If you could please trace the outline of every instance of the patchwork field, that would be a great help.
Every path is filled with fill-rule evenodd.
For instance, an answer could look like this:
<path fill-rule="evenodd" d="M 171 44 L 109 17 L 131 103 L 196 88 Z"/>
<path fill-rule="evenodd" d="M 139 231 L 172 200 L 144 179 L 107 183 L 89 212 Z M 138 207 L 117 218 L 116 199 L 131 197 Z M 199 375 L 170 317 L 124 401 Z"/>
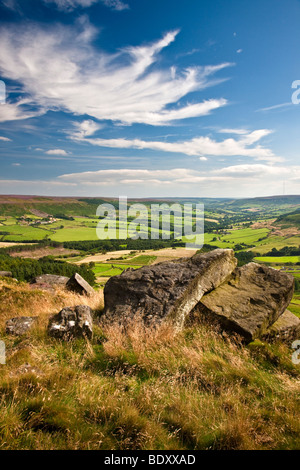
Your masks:
<path fill-rule="evenodd" d="M 291 263 L 300 263 L 300 256 L 284 256 L 282 257 L 256 257 L 255 260 L 259 262 L 268 263 L 284 264 Z"/>

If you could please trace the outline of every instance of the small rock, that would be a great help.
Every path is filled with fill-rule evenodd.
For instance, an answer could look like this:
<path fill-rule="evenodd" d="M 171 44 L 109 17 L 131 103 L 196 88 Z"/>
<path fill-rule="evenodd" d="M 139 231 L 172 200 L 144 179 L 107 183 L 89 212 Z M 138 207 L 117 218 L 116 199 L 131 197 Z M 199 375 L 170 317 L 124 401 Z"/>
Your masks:
<path fill-rule="evenodd" d="M 33 325 L 36 321 L 37 321 L 38 317 L 27 317 L 23 316 L 25 317 L 19 317 L 13 318 L 7 321 L 6 324 L 6 333 L 11 335 L 20 336 L 25 334 Z"/>
<path fill-rule="evenodd" d="M 63 309 L 56 315 L 50 318 L 48 329 L 49 335 L 58 339 L 67 340 L 75 338 L 85 337 L 91 340 L 93 333 L 93 328 L 92 311 L 89 306 L 82 305 L 72 307 L 67 307 Z"/>
<path fill-rule="evenodd" d="M 95 293 L 94 289 L 90 286 L 88 282 L 83 279 L 78 273 L 75 273 L 68 281 L 66 285 L 66 288 L 71 291 L 78 293 L 82 295 L 84 294 L 88 295 L 92 295 Z"/>
<path fill-rule="evenodd" d="M 266 332 L 260 339 L 271 342 L 275 340 L 279 340 L 285 342 L 292 341 L 300 337 L 300 320 L 298 317 L 288 310 L 286 310 L 279 318 Z"/>
<path fill-rule="evenodd" d="M 9 372 L 11 377 L 18 376 L 25 374 L 33 374 L 37 376 L 37 377 L 43 375 L 42 371 L 34 366 L 31 366 L 31 364 L 28 363 L 22 364 L 17 370 Z"/>
<path fill-rule="evenodd" d="M 30 287 L 36 289 L 40 289 L 49 291 L 54 293 L 55 291 L 54 287 L 65 287 L 69 279 L 68 277 L 56 275 L 48 274 L 43 274 L 45 275 L 38 276 L 34 278 L 30 284 Z"/>
<path fill-rule="evenodd" d="M 12 272 L 10 271 L 0 271 L 0 277 L 12 277 Z"/>

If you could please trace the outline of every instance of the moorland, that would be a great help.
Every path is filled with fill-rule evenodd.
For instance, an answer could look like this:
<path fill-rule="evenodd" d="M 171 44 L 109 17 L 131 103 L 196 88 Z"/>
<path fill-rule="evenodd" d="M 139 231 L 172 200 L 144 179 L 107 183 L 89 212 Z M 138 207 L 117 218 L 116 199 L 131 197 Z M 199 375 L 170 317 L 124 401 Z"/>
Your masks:
<path fill-rule="evenodd" d="M 11 271 L 13 278 L 0 278 L 0 337 L 6 343 L 7 360 L 5 365 L 0 365 L 0 449 L 294 449 L 299 448 L 299 386 L 300 368 L 291 361 L 292 345 L 280 343 L 270 344 L 257 340 L 245 346 L 225 335 L 214 326 L 205 324 L 190 326 L 179 332 L 169 328 L 149 333 L 136 327 L 126 335 L 115 327 L 104 329 L 96 324 L 92 341 L 78 339 L 69 344 L 49 338 L 45 332 L 49 316 L 66 306 L 85 304 L 93 308 L 96 316 L 100 316 L 103 308 L 103 288 L 108 279 L 128 268 L 138 269 L 143 266 L 194 254 L 196 250 L 186 250 L 184 240 L 174 239 L 173 234 L 175 220 L 171 215 L 169 239 L 161 239 L 165 229 L 159 228 L 160 240 L 122 239 L 98 240 L 96 232 L 97 223 L 96 210 L 99 204 L 110 202 L 118 210 L 118 200 L 105 198 L 62 198 L 30 196 L 0 196 L 0 271 Z M 204 203 L 205 228 L 203 252 L 219 248 L 233 248 L 240 266 L 251 261 L 268 265 L 292 274 L 295 280 L 295 294 L 288 309 L 300 317 L 300 196 L 279 196 L 266 198 L 240 199 L 159 199 L 142 201 L 148 207 L 153 203 Z M 28 283 L 34 277 L 44 273 L 70 276 L 76 271 L 95 288 L 95 296 L 87 297 L 58 289 L 55 296 L 48 292 L 32 289 Z M 22 337 L 8 336 L 5 331 L 6 319 L 24 315 L 37 315 L 40 323 L 28 334 Z M 128 206 L 141 201 L 128 200 Z"/>

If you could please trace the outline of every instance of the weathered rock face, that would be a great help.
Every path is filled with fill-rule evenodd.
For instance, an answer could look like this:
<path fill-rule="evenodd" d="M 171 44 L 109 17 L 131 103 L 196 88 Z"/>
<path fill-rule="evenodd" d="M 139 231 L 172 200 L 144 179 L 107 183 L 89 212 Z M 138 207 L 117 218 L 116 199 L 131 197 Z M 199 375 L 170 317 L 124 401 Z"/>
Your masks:
<path fill-rule="evenodd" d="M 66 284 L 66 288 L 71 291 L 78 293 L 82 295 L 84 294 L 87 295 L 92 295 L 95 293 L 94 289 L 90 286 L 88 282 L 83 279 L 78 273 L 75 273 L 68 281 Z"/>
<path fill-rule="evenodd" d="M 265 334 L 262 335 L 261 339 L 272 342 L 273 341 L 278 340 L 286 342 L 290 342 L 300 337 L 300 320 L 298 317 L 288 310 L 286 310 L 272 326 L 267 330 Z"/>
<path fill-rule="evenodd" d="M 48 328 L 49 335 L 58 339 L 67 340 L 75 338 L 85 337 L 91 340 L 93 333 L 93 327 L 92 312 L 89 306 L 82 305 L 74 307 L 67 307 L 63 309 L 56 315 L 50 318 Z"/>
<path fill-rule="evenodd" d="M 12 272 L 10 271 L 0 271 L 0 277 L 12 277 Z"/>
<path fill-rule="evenodd" d="M 51 291 L 55 291 L 54 287 L 65 287 L 69 279 L 68 277 L 56 275 L 48 274 L 43 274 L 45 275 L 38 276 L 34 278 L 30 285 L 32 287 L 31 288 Z"/>
<path fill-rule="evenodd" d="M 206 292 L 211 291 L 225 281 L 235 268 L 237 263 L 233 250 L 224 250 L 218 249 L 208 253 L 195 255 L 190 258 L 185 258 L 170 262 L 164 262 L 151 266 L 146 266 L 137 270 L 128 270 L 117 276 L 110 278 L 104 289 L 105 309 L 103 317 L 103 322 L 119 322 L 124 324 L 133 319 L 140 319 L 148 325 L 157 324 L 164 320 L 170 321 L 178 327 L 182 327 L 186 317 Z"/>
<path fill-rule="evenodd" d="M 24 317 L 19 317 L 13 318 L 7 321 L 6 324 L 6 333 L 11 335 L 20 336 L 24 335 L 28 330 L 30 330 L 34 323 L 37 321 L 38 317 L 30 317 L 22 316 Z"/>
<path fill-rule="evenodd" d="M 293 276 L 256 263 L 250 263 L 242 267 L 236 269 L 229 280 L 212 292 L 204 296 L 196 307 L 198 313 L 218 320 L 227 330 L 236 332 L 242 335 L 246 340 L 250 341 L 261 336 L 284 312 L 292 299 L 294 287 L 294 281 Z"/>

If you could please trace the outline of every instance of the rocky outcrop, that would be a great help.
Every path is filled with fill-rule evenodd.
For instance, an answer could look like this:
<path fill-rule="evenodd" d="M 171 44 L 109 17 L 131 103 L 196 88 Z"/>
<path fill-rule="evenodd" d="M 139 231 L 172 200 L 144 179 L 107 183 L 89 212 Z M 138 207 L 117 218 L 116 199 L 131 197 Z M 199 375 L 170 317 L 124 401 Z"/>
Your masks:
<path fill-rule="evenodd" d="M 146 266 L 136 270 L 126 270 L 122 274 L 109 279 L 104 289 L 105 309 L 102 321 L 107 322 L 117 322 L 125 324 L 132 320 L 140 319 L 147 325 L 158 324 L 164 321 L 170 321 L 177 327 L 182 327 L 186 318 L 205 293 L 209 292 L 215 289 L 229 277 L 237 265 L 233 250 L 226 250 L 219 249 L 203 254 L 197 254 L 190 258 L 185 258 L 174 261 L 164 262 L 151 266 Z"/>
<path fill-rule="evenodd" d="M 286 310 L 272 326 L 267 330 L 265 334 L 262 335 L 261 339 L 271 342 L 277 340 L 285 342 L 291 342 L 296 339 L 300 338 L 300 320 L 298 317 L 288 310 Z"/>
<path fill-rule="evenodd" d="M 22 316 L 24 317 L 19 317 L 13 318 L 7 321 L 6 324 L 6 333 L 10 335 L 20 336 L 24 335 L 27 331 L 31 329 L 35 322 L 37 321 L 38 317 L 32 317 Z"/>
<path fill-rule="evenodd" d="M 92 310 L 88 306 L 82 305 L 72 307 L 67 307 L 63 309 L 56 315 L 50 318 L 48 328 L 49 335 L 58 339 L 65 340 L 70 340 L 76 338 L 84 337 L 90 339 L 92 338 L 93 332 Z"/>
<path fill-rule="evenodd" d="M 55 291 L 55 287 L 62 287 L 64 288 L 69 280 L 69 278 L 64 276 L 55 275 L 49 274 L 45 274 L 36 277 L 31 281 L 30 287 L 35 289 L 39 289 L 56 292 Z"/>
<path fill-rule="evenodd" d="M 196 308 L 197 314 L 216 320 L 227 330 L 237 332 L 248 341 L 250 341 L 263 335 L 268 329 L 284 313 L 292 298 L 293 294 L 294 281 L 293 276 L 268 267 L 254 263 L 250 263 L 235 270 L 228 281 L 224 283 L 216 289 L 203 297 Z"/>
<path fill-rule="evenodd" d="M 94 289 L 90 286 L 88 282 L 83 279 L 78 273 L 75 273 L 68 281 L 66 284 L 66 288 L 69 290 L 82 295 L 92 295 L 95 293 Z"/>

